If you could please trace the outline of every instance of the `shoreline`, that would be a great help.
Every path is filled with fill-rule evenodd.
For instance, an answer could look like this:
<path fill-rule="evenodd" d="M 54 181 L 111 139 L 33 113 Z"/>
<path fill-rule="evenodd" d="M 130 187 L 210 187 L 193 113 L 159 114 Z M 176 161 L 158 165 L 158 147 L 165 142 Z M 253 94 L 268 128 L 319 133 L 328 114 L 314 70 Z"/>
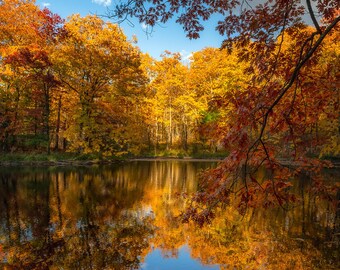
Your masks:
<path fill-rule="evenodd" d="M 196 162 L 219 162 L 223 160 L 222 158 L 195 158 L 187 157 L 183 158 L 173 157 L 139 157 L 137 158 L 132 158 L 114 159 L 110 160 L 108 159 L 102 160 L 98 159 L 80 160 L 76 160 L 72 159 L 68 160 L 24 160 L 0 160 L 0 167 L 23 167 L 32 166 L 36 167 L 63 166 L 85 166 L 100 165 L 104 165 L 117 164 L 125 162 L 144 161 L 150 162 L 151 161 L 162 161 L 167 162 L 165 161 Z"/>
<path fill-rule="evenodd" d="M 105 161 L 87 160 L 89 161 L 0 161 L 0 167 L 30 167 L 28 166 L 37 167 L 63 167 L 70 166 L 74 167 L 83 166 L 101 166 L 117 164 L 128 162 L 166 162 L 170 161 L 183 162 L 214 162 L 218 163 L 224 160 L 222 159 L 213 159 L 201 158 L 203 159 L 191 158 L 193 159 L 188 158 L 182 159 L 184 158 L 132 158 L 132 159 Z M 295 167 L 299 166 L 297 162 L 290 161 L 280 162 L 284 166 L 290 166 Z M 328 167 L 326 166 L 323 168 L 328 169 L 340 169 L 340 162 L 332 162 L 332 165 Z M 301 167 L 314 167 L 312 166 L 304 165 L 306 166 Z"/>
<path fill-rule="evenodd" d="M 191 162 L 219 162 L 223 159 L 191 159 L 169 158 L 163 158 L 159 159 L 157 158 L 153 159 L 149 158 L 142 159 L 141 157 L 137 159 L 114 160 L 112 161 L 90 161 L 92 160 L 86 161 L 0 161 L 0 167 L 25 167 L 29 166 L 38 167 L 45 167 L 68 166 L 85 166 L 102 165 L 106 165 L 117 164 L 126 162 L 143 161 L 147 162 L 156 161 L 166 162 L 168 161 Z"/>
<path fill-rule="evenodd" d="M 25 160 L 23 156 L 17 156 L 21 158 L 14 159 L 16 158 L 5 160 L 0 160 L 0 167 L 24 167 L 31 166 L 38 167 L 73 166 L 83 166 L 104 165 L 117 164 L 125 162 L 131 162 L 142 161 L 149 162 L 153 161 L 160 162 L 174 161 L 183 162 L 219 162 L 223 161 L 225 157 L 201 157 L 203 158 L 192 157 L 137 157 L 110 159 L 100 159 L 96 158 L 90 159 L 80 159 L 76 156 L 64 159 L 62 158 L 58 159 L 54 158 L 49 161 L 48 157 L 39 159 L 29 159 Z M 286 166 L 292 166 L 313 167 L 306 164 L 300 163 L 302 162 L 285 159 L 278 159 L 281 165 Z M 328 168 L 340 168 L 340 160 L 336 158 L 332 159 L 322 160 L 326 161 L 331 162 L 332 166 Z"/>

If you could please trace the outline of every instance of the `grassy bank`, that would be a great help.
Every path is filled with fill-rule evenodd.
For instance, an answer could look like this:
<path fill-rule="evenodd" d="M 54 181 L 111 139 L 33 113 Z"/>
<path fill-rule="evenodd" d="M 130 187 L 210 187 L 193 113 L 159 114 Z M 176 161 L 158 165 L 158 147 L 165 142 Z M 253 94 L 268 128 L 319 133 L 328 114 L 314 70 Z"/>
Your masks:
<path fill-rule="evenodd" d="M 74 164 L 93 164 L 110 163 L 132 159 L 153 159 L 157 158 L 164 159 L 168 158 L 173 159 L 223 159 L 228 156 L 228 152 L 222 151 L 214 152 L 214 153 L 206 151 L 192 153 L 179 150 L 168 150 L 166 151 L 160 151 L 156 153 L 146 153 L 139 155 L 135 155 L 129 154 L 117 156 L 104 157 L 96 154 L 88 154 L 70 153 L 58 152 L 49 154 L 32 152 L 28 153 L 0 153 L 0 165 L 19 165 L 23 164 L 51 165 L 57 164 L 61 165 Z M 340 166 L 340 157 L 330 157 L 328 156 L 321 159 L 330 161 L 335 165 Z M 287 163 L 291 163 L 291 161 L 287 159 Z"/>
<path fill-rule="evenodd" d="M 97 155 L 91 154 L 64 153 L 53 153 L 49 154 L 43 153 L 0 153 L 0 165 L 14 165 L 27 164 L 48 165 L 61 164 L 59 165 L 66 164 L 77 164 L 81 163 L 86 164 L 104 163 L 115 162 L 123 159 L 122 158 L 116 157 L 103 158 Z"/>
<path fill-rule="evenodd" d="M 190 159 L 222 159 L 229 155 L 225 152 L 221 152 L 211 153 L 207 152 L 195 153 L 189 153 L 181 151 L 173 150 L 169 151 L 165 151 L 159 152 L 155 155 L 151 153 L 146 153 L 138 156 L 130 155 L 117 156 L 105 157 L 94 154 L 65 153 L 53 153 L 49 154 L 45 153 L 0 153 L 0 165 L 20 165 L 24 164 L 27 165 L 31 164 L 38 165 L 53 165 L 57 164 L 61 165 L 74 164 L 89 164 L 110 163 L 125 160 L 132 158 L 167 158 Z"/>

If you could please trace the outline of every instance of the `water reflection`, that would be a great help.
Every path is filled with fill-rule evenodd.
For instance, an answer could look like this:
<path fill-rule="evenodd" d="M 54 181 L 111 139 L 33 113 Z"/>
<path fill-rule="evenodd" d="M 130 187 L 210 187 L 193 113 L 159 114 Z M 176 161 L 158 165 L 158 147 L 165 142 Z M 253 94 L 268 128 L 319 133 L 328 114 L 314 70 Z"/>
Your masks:
<path fill-rule="evenodd" d="M 196 175 L 202 169 L 216 165 L 212 163 L 174 161 L 139 161 L 103 167 L 51 168 L 1 168 L 0 176 L 0 268 L 11 269 L 185 269 L 276 269 L 339 269 L 339 259 L 337 217 L 334 208 L 329 203 L 321 201 L 308 192 L 308 182 L 302 180 L 296 191 L 302 195 L 303 201 L 289 212 L 280 209 L 273 209 L 267 212 L 257 211 L 242 217 L 231 208 L 223 209 L 212 224 L 201 229 L 179 223 L 175 217 L 182 211 L 185 202 L 176 197 L 175 192 L 192 192 L 196 190 Z"/>

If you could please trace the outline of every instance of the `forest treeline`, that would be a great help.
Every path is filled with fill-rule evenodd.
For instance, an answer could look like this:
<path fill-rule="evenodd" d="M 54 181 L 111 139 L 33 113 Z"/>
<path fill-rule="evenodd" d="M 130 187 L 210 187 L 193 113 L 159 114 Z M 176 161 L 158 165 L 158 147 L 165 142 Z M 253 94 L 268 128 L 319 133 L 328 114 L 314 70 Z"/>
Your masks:
<path fill-rule="evenodd" d="M 271 81 L 278 85 L 284 83 L 291 71 L 291 64 L 300 52 L 295 49 L 301 41 L 301 36 L 308 36 L 313 30 L 310 26 L 297 29 L 287 29 L 284 37 L 276 41 L 281 44 L 273 54 L 269 53 L 259 66 L 253 66 L 246 56 L 256 53 L 256 46 L 249 45 L 239 49 L 206 48 L 193 54 L 189 64 L 182 61 L 180 54 L 165 51 L 159 61 L 140 51 L 134 39 L 129 40 L 117 25 L 103 20 L 96 16 L 85 16 L 73 15 L 65 21 L 47 9 L 40 9 L 33 1 L 8 0 L 0 2 L 0 152 L 48 152 L 55 151 L 85 153 L 92 153 L 102 156 L 115 156 L 123 154 L 154 155 L 174 150 L 185 155 L 203 151 L 229 150 L 234 141 L 231 136 L 239 136 L 238 144 L 257 137 L 261 130 L 256 123 L 268 106 L 268 101 L 279 92 L 274 86 L 272 91 L 261 91 L 267 86 L 262 74 L 269 75 L 272 67 Z M 326 38 L 316 55 L 301 72 L 291 94 L 286 96 L 272 113 L 273 120 L 282 117 L 280 121 L 272 120 L 270 131 L 275 128 L 275 133 L 268 133 L 266 139 L 273 146 L 280 148 L 279 155 L 288 156 L 301 147 L 308 150 L 309 154 L 319 156 L 339 156 L 339 135 L 340 129 L 339 106 L 339 63 L 340 49 L 336 42 L 339 38 L 339 33 L 335 32 Z M 246 131 L 234 123 L 254 121 L 254 126 L 248 125 Z M 275 66 L 265 66 L 269 63 L 275 62 Z"/>

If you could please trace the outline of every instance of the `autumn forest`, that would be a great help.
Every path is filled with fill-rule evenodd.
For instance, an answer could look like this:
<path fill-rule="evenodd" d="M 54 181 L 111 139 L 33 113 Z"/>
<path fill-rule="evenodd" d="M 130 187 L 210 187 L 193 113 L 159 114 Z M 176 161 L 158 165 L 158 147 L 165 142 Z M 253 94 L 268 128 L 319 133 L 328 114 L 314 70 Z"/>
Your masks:
<path fill-rule="evenodd" d="M 271 269 L 338 269 L 340 224 L 339 162 L 340 158 L 340 12 L 340 3 L 336 0 L 235 0 L 221 1 L 199 0 L 141 0 L 117 1 L 117 6 L 108 8 L 106 14 L 81 16 L 77 13 L 65 19 L 46 8 L 40 8 L 35 0 L 0 0 L 0 170 L 0 265 L 12 265 L 18 269 L 50 269 L 48 265 L 66 265 L 68 269 L 138 269 L 158 251 L 170 250 L 173 257 L 188 246 L 191 251 L 191 259 L 200 258 L 202 265 L 217 265 L 223 269 L 243 269 L 247 267 Z M 131 17 L 152 29 L 159 24 L 174 23 L 181 27 L 189 39 L 198 39 L 206 22 L 216 15 L 222 18 L 216 24 L 216 30 L 225 39 L 219 48 L 208 47 L 192 53 L 190 59 L 183 59 L 180 53 L 166 50 L 156 59 L 139 49 L 137 37 L 126 37 L 119 23 Z M 53 163 L 16 163 L 16 158 L 42 155 Z"/>
<path fill-rule="evenodd" d="M 280 44 L 279 59 L 272 59 L 270 53 L 262 64 L 256 67 L 250 58 L 256 48 L 253 44 L 232 50 L 215 48 L 207 48 L 194 53 L 190 63 L 182 63 L 180 54 L 165 51 L 160 60 L 153 59 L 139 50 L 135 40 L 128 40 L 118 25 L 107 22 L 95 16 L 80 17 L 76 14 L 65 21 L 47 9 L 40 10 L 33 1 L 8 0 L 1 3 L 0 15 L 1 23 L 0 132 L 0 146 L 2 152 L 43 151 L 64 151 L 84 153 L 94 153 L 101 156 L 110 156 L 130 153 L 138 155 L 147 153 L 157 155 L 159 150 L 178 149 L 177 154 L 189 155 L 196 151 L 217 151 L 223 149 L 231 151 L 234 144 L 243 143 L 256 137 L 260 131 L 256 122 L 263 112 L 267 102 L 278 90 L 266 93 L 261 90 L 266 87 L 265 77 L 268 63 L 276 61 L 277 65 L 271 76 L 276 78 L 272 83 L 278 85 L 283 84 L 290 72 L 292 60 L 301 52 L 295 50 L 301 41 L 301 36 L 307 36 L 314 30 L 310 27 L 301 27 L 297 29 L 288 29 L 275 41 Z M 280 148 L 280 155 L 289 156 L 302 147 L 315 156 L 335 156 L 339 154 L 339 60 L 338 33 L 334 32 L 327 37 L 315 56 L 302 71 L 293 89 L 271 114 L 270 143 L 276 148 Z M 235 133 L 243 140 L 234 143 Z M 247 121 L 254 121 L 246 129 Z"/>
<path fill-rule="evenodd" d="M 179 53 L 165 52 L 161 60 L 152 59 L 149 55 L 141 53 L 133 40 L 127 40 L 119 26 L 106 22 L 95 16 L 82 17 L 75 15 L 65 21 L 47 9 L 41 10 L 31 2 L 26 4 L 19 1 L 5 1 L 1 8 L 1 97 L 1 139 L 0 143 L 2 152 L 31 151 L 67 151 L 83 153 L 94 153 L 104 157 L 129 153 L 136 154 L 151 152 L 157 154 L 158 148 L 163 150 L 180 149 L 185 153 L 194 148 L 214 150 L 221 144 L 219 134 L 211 136 L 202 132 L 207 126 L 216 124 L 230 110 L 229 106 L 217 108 L 213 104 L 216 99 L 224 96 L 228 87 L 242 87 L 248 76 L 242 74 L 245 65 L 238 65 L 236 54 L 230 55 L 224 50 L 209 48 L 195 54 L 191 65 L 182 64 Z M 227 125 L 227 121 L 223 120 L 220 124 Z M 15 14 L 15 22 L 10 14 Z"/>
<path fill-rule="evenodd" d="M 183 220 L 195 220 L 202 224 L 212 218 L 214 206 L 228 202 L 237 182 L 242 181 L 243 187 L 237 192 L 241 212 L 252 206 L 284 205 L 297 199 L 286 192 L 289 188 L 291 179 L 309 169 L 318 191 L 333 196 L 336 188 L 325 187 L 318 173 L 325 167 L 333 167 L 331 160 L 338 160 L 340 151 L 339 82 L 339 18 L 337 0 L 313 6 L 309 0 L 306 7 L 297 1 L 277 1 L 273 4 L 258 5 L 255 9 L 243 9 L 236 17 L 231 13 L 238 1 L 227 4 L 198 1 L 197 5 L 181 11 L 188 3 L 179 1 L 166 5 L 160 1 L 154 1 L 154 6 L 145 7 L 142 1 L 123 2 L 102 18 L 92 15 L 85 16 L 73 15 L 65 20 L 45 8 L 41 10 L 33 1 L 8 0 L 0 2 L 0 51 L 0 152 L 5 153 L 75 153 L 79 155 L 91 155 L 100 159 L 115 157 L 152 156 L 192 157 L 196 155 L 222 154 L 225 159 L 216 169 L 203 176 L 202 188 L 204 192 L 193 196 L 193 205 Z M 112 23 L 113 18 L 137 17 L 142 22 L 154 27 L 157 21 L 166 22 L 176 13 L 180 13 L 177 22 L 182 25 L 189 38 L 198 38 L 203 27 L 200 23 L 215 13 L 225 14 L 225 21 L 218 22 L 217 29 L 226 38 L 220 48 L 207 48 L 193 53 L 189 62 L 182 61 L 180 53 L 165 51 L 158 60 L 140 51 L 136 38 L 127 39 L 118 24 Z M 268 178 L 258 179 L 256 173 L 263 166 L 273 172 Z M 197 204 L 211 205 L 203 211 L 197 211 Z M 306 14 L 310 17 L 311 23 L 304 23 Z M 324 18 L 318 21 L 316 15 Z"/>

